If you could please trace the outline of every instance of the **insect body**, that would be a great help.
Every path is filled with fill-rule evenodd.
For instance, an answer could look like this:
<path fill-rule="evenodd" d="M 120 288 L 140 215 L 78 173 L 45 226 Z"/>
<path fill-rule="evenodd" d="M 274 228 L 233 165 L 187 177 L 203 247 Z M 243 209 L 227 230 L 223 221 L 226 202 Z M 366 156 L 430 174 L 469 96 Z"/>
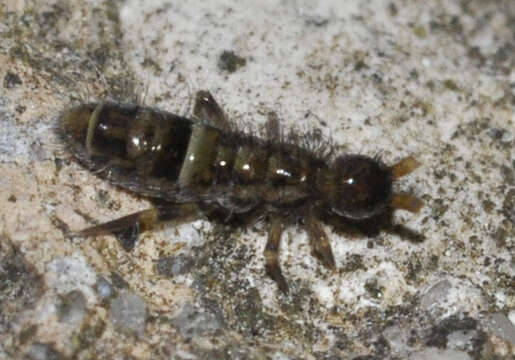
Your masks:
<path fill-rule="evenodd" d="M 391 213 L 396 208 L 416 212 L 423 206 L 419 199 L 410 195 L 394 193 L 391 186 L 394 180 L 414 170 L 419 164 L 410 156 L 389 167 L 376 159 L 360 155 L 344 155 L 331 160 L 321 154 L 280 139 L 277 123 L 272 120 L 267 125 L 267 139 L 262 139 L 231 130 L 222 110 L 208 92 L 200 91 L 196 98 L 193 120 L 139 105 L 124 105 L 112 103 L 84 104 L 64 112 L 60 120 L 60 133 L 71 152 L 82 164 L 116 185 L 149 198 L 154 205 L 152 208 L 83 230 L 80 234 L 86 236 L 108 233 L 122 235 L 122 244 L 127 251 L 132 249 L 139 234 L 161 221 L 191 219 L 204 215 L 210 216 L 221 215 L 224 220 L 257 217 L 265 218 L 269 224 L 265 256 L 267 273 L 273 278 L 284 293 L 288 292 L 288 286 L 280 270 L 278 254 L 281 235 L 285 227 L 294 223 L 301 224 L 307 231 L 314 253 L 326 267 L 334 268 L 335 264 L 330 245 L 321 223 L 328 219 L 344 224 L 366 225 L 370 221 Z"/>

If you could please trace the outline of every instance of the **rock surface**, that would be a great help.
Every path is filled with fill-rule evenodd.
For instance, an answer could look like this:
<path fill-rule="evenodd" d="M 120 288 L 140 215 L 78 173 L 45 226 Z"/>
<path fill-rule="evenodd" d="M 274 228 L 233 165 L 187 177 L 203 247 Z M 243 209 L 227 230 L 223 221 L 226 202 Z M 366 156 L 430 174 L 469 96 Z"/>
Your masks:
<path fill-rule="evenodd" d="M 515 4 L 514 0 L 445 2 L 434 0 L 415 2 L 401 0 L 341 1 L 211 1 L 207 2 L 125 1 L 4 0 L 0 4 L 0 277 L 0 358 L 57 359 L 432 359 L 509 359 L 515 357 L 515 248 Z M 265 225 L 259 223 L 241 230 L 201 220 L 178 226 L 163 226 L 143 236 L 130 254 L 124 251 L 114 237 L 72 238 L 68 233 L 147 208 L 149 203 L 110 186 L 73 162 L 54 134 L 59 114 L 71 104 L 108 99 L 127 102 L 138 101 L 183 115 L 191 114 L 191 97 L 202 88 L 212 92 L 237 128 L 259 133 L 270 115 L 279 118 L 281 126 L 331 139 L 337 151 L 379 155 L 388 165 L 411 154 L 424 165 L 399 183 L 398 190 L 420 195 L 426 203 L 420 214 L 395 213 L 395 221 L 424 236 L 423 242 L 413 243 L 384 232 L 373 238 L 345 234 L 326 227 L 338 269 L 329 272 L 311 254 L 306 236 L 298 227 L 289 228 L 283 236 L 280 261 L 292 292 L 283 296 L 264 272 Z"/>

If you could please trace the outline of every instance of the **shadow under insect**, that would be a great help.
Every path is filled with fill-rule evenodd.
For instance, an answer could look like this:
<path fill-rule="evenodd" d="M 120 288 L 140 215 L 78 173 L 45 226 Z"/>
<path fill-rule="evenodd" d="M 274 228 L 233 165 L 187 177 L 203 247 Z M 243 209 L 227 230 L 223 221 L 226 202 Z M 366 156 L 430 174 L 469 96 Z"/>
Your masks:
<path fill-rule="evenodd" d="M 328 269 L 336 266 L 330 244 L 322 223 L 330 224 L 338 231 L 358 231 L 369 236 L 377 235 L 382 229 L 413 241 L 420 241 L 421 237 L 391 220 L 394 209 L 401 209 L 416 213 L 422 206 L 422 200 L 412 195 L 393 191 L 393 185 L 398 179 L 410 173 L 420 165 L 413 157 L 406 157 L 390 167 L 378 159 L 356 154 L 343 155 L 332 158 L 323 146 L 304 147 L 298 137 L 291 136 L 287 139 L 281 134 L 277 117 L 269 117 L 264 139 L 237 131 L 227 120 L 223 111 L 208 91 L 201 91 L 197 94 L 192 119 L 155 109 L 132 104 L 105 103 L 85 104 L 65 111 L 60 118 L 59 134 L 72 154 L 82 165 L 113 184 L 150 200 L 153 206 L 148 209 L 83 230 L 76 234 L 85 237 L 111 233 L 117 235 L 123 248 L 129 252 L 133 249 L 140 233 L 149 230 L 159 223 L 171 221 L 178 222 L 190 221 L 201 217 L 234 225 L 244 225 L 256 221 L 266 221 L 268 228 L 268 238 L 264 253 L 266 271 L 283 293 L 288 293 L 288 285 L 279 265 L 279 250 L 282 233 L 289 226 L 300 226 L 307 232 L 314 254 Z"/>

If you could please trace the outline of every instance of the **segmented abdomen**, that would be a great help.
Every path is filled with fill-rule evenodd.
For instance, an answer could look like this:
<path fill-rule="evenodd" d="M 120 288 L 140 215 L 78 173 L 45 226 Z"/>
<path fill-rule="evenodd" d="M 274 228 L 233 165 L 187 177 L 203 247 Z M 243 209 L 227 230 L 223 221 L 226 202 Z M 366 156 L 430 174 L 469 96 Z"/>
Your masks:
<path fill-rule="evenodd" d="M 308 181 L 310 165 L 314 160 L 312 154 L 297 147 L 271 143 L 236 133 L 225 133 L 217 128 L 169 113 L 135 105 L 124 105 L 107 103 L 82 105 L 67 111 L 61 116 L 62 134 L 72 151 L 82 163 L 117 185 L 145 195 L 174 200 L 179 199 L 183 188 L 198 195 L 216 186 L 254 186 L 258 184 L 269 186 L 301 186 Z"/>

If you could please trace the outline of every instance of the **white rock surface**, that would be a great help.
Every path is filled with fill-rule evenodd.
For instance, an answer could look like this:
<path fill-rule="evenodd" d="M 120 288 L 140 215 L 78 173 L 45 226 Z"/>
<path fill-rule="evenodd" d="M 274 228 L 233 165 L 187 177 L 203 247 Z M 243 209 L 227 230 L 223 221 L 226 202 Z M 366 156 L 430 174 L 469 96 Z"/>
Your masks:
<path fill-rule="evenodd" d="M 120 3 L 100 0 L 82 2 L 6 0 L 0 4 L 0 240 L 0 272 L 6 291 L 0 299 L 0 355 L 23 354 L 30 358 L 62 357 L 211 358 L 249 354 L 285 359 L 373 356 L 385 359 L 396 354 L 414 359 L 468 359 L 480 353 L 483 358 L 513 356 L 513 312 L 515 308 L 513 253 L 515 208 L 515 89 L 514 29 L 515 7 L 513 0 L 452 2 L 369 1 L 295 0 L 181 2 L 128 0 Z M 265 225 L 259 224 L 236 232 L 205 221 L 158 229 L 143 236 L 132 253 L 125 253 L 114 238 L 70 239 L 66 234 L 98 222 L 110 220 L 149 207 L 148 203 L 116 189 L 70 161 L 53 132 L 60 112 L 72 103 L 113 99 L 128 101 L 136 95 L 147 104 L 188 116 L 195 90 L 210 89 L 237 127 L 258 131 L 273 112 L 285 127 L 305 131 L 318 129 L 324 139 L 331 139 L 338 151 L 377 155 L 389 165 L 410 154 L 424 165 L 398 183 L 398 190 L 420 195 L 426 203 L 420 214 L 396 213 L 394 220 L 426 236 L 424 242 L 415 244 L 385 232 L 373 239 L 340 234 L 326 227 L 338 269 L 331 273 L 313 257 L 305 234 L 296 226 L 284 232 L 280 261 L 293 293 L 284 297 L 264 272 Z M 10 291 L 19 290 L 23 272 L 40 275 L 46 292 L 25 306 L 13 302 Z M 76 321 L 59 321 L 59 297 L 79 290 L 86 300 L 85 315 Z M 182 254 L 195 259 L 195 267 L 172 279 L 155 271 L 158 260 Z M 137 298 L 137 322 L 120 322 L 108 307 L 124 293 Z M 186 334 L 184 322 L 173 324 L 191 309 L 208 317 L 213 332 Z M 427 347 L 427 336 L 444 325 L 446 349 Z M 16 250 L 28 265 L 14 269 L 7 259 Z M 483 330 L 488 335 L 483 347 L 470 349 L 478 338 Z M 467 318 L 455 328 L 447 320 Z"/>

